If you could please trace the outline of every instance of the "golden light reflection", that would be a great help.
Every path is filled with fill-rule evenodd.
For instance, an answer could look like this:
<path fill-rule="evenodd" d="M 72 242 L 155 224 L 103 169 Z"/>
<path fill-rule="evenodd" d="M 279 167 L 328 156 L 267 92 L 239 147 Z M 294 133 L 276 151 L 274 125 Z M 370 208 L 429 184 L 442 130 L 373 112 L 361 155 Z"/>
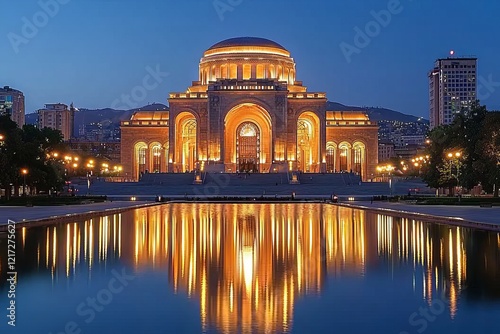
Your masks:
<path fill-rule="evenodd" d="M 177 204 L 134 211 L 132 240 L 130 257 L 138 271 L 152 264 L 168 266 L 174 290 L 200 300 L 200 315 L 203 329 L 214 327 L 223 332 L 250 332 L 256 328 L 269 332 L 290 330 L 293 321 L 293 312 L 296 300 L 301 295 L 320 292 L 328 272 L 352 271 L 356 273 L 363 273 L 369 247 L 365 244 L 367 232 L 364 212 L 316 204 L 276 205 L 254 204 Z M 340 224 L 339 217 L 347 217 Z M 326 244 L 321 240 L 329 240 Z"/>
<path fill-rule="evenodd" d="M 455 318 L 460 307 L 460 299 L 466 286 L 471 264 L 467 257 L 472 231 L 467 229 L 419 222 L 414 220 L 389 217 L 331 205 L 298 203 L 294 204 L 209 204 L 189 203 L 158 206 L 135 210 L 112 216 L 97 218 L 88 221 L 43 228 L 39 236 L 37 262 L 49 270 L 53 278 L 70 277 L 84 271 L 92 272 L 93 268 L 113 259 L 118 259 L 138 272 L 151 269 L 167 268 L 169 280 L 175 291 L 199 300 L 201 325 L 204 331 L 218 330 L 225 333 L 242 332 L 286 332 L 292 330 L 296 301 L 307 294 L 320 294 L 328 277 L 364 277 L 367 271 L 391 269 L 392 273 L 401 263 L 413 268 L 413 280 L 402 281 L 424 298 L 429 305 L 440 296 L 446 298 L 450 317 Z M 488 241 L 493 250 L 478 250 L 475 259 L 494 269 L 500 254 L 496 246 L 500 243 L 500 235 L 492 234 Z M 31 229 L 26 229 L 22 236 L 29 245 Z M 496 282 L 494 271 L 489 280 Z"/>

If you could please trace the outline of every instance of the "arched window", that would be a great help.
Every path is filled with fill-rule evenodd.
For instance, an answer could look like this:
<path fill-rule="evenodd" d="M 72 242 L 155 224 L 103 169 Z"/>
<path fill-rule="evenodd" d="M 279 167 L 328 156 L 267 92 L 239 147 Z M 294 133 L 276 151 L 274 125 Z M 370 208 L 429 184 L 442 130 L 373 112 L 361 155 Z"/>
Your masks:
<path fill-rule="evenodd" d="M 364 169 L 365 161 L 365 146 L 363 143 L 357 142 L 353 144 L 353 152 L 354 156 L 353 163 L 354 164 L 353 168 L 353 172 L 357 173 L 357 174 L 361 175 Z"/>
<path fill-rule="evenodd" d="M 339 168 L 341 172 L 349 172 L 350 170 L 350 165 L 349 161 L 350 157 L 350 145 L 345 143 L 343 143 L 339 145 L 339 149 L 340 153 L 339 152 L 340 160 L 340 166 Z"/>
<path fill-rule="evenodd" d="M 159 173 L 161 170 L 161 146 L 159 145 L 157 145 L 152 148 L 152 157 L 153 161 L 152 166 L 153 167 L 152 169 L 154 173 Z"/>
<path fill-rule="evenodd" d="M 137 143 L 134 147 L 134 174 L 140 179 L 141 176 L 146 172 L 147 168 L 146 164 L 147 162 L 147 144 L 143 142 L 139 142 L 141 143 Z"/>
<path fill-rule="evenodd" d="M 335 162 L 336 154 L 336 148 L 334 143 L 327 143 L 326 154 L 326 166 L 327 172 L 331 173 L 336 172 Z"/>

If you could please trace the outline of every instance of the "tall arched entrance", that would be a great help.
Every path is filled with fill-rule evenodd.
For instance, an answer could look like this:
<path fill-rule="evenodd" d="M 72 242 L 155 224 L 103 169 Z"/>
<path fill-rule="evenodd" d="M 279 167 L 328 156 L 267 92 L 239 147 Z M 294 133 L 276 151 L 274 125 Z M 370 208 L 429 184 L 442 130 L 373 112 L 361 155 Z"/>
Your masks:
<path fill-rule="evenodd" d="M 253 103 L 243 103 L 231 109 L 225 116 L 224 141 L 223 155 L 225 168 L 226 172 L 248 171 L 249 172 L 269 172 L 272 162 L 272 123 L 270 115 L 263 107 Z"/>
<path fill-rule="evenodd" d="M 300 171 L 305 172 L 320 172 L 320 161 L 319 156 L 320 144 L 319 146 L 320 138 L 320 124 L 319 119 L 313 112 L 304 112 L 299 116 L 297 124 L 297 166 Z"/>
<path fill-rule="evenodd" d="M 260 158 L 260 131 L 257 125 L 252 122 L 243 122 L 237 129 L 236 151 L 237 155 L 237 170 L 240 172 L 259 172 Z"/>
<path fill-rule="evenodd" d="M 193 114 L 186 112 L 181 112 L 176 118 L 176 172 L 186 172 L 194 170 L 197 160 L 197 122 Z"/>
<path fill-rule="evenodd" d="M 139 179 L 141 178 L 144 173 L 146 173 L 147 169 L 147 151 L 148 145 L 144 142 L 140 142 L 135 144 L 134 149 L 134 175 Z"/>

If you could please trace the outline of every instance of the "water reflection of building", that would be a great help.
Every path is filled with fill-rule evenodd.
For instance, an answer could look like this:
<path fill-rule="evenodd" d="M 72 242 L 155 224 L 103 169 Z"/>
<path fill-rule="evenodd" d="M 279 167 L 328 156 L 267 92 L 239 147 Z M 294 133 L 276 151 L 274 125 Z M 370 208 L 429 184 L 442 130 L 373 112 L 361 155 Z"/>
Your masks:
<path fill-rule="evenodd" d="M 319 293 L 328 274 L 352 271 L 363 273 L 365 262 L 365 220 L 363 212 L 329 206 L 303 204 L 291 205 L 265 205 L 255 204 L 233 205 L 224 204 L 176 205 L 135 211 L 134 263 L 138 269 L 167 261 L 174 289 L 200 299 L 201 321 L 204 329 L 214 327 L 223 332 L 251 332 L 256 329 L 267 332 L 281 332 L 289 330 L 292 323 L 294 306 L 298 297 L 307 293 Z M 377 245 L 373 241 L 373 251 Z"/>
<path fill-rule="evenodd" d="M 471 231 L 466 229 L 393 218 L 335 206 L 316 204 L 173 204 L 142 209 L 83 222 L 21 230 L 20 237 L 21 245 L 17 253 L 20 274 L 28 270 L 46 271 L 55 280 L 81 275 L 89 275 L 112 261 L 121 261 L 134 267 L 136 271 L 168 269 L 170 281 L 175 291 L 200 300 L 201 324 L 206 329 L 217 329 L 223 332 L 286 331 L 292 327 L 296 301 L 303 295 L 321 293 L 327 279 L 339 276 L 362 276 L 369 271 L 383 271 L 387 268 L 413 268 L 414 279 L 401 284 L 413 285 L 415 293 L 424 297 L 428 303 L 437 298 L 444 298 L 449 304 L 451 318 L 455 316 L 461 295 L 500 297 L 498 289 L 500 254 L 500 238 L 498 234 Z M 2 254 L 0 269 L 4 279 L 6 257 Z"/>

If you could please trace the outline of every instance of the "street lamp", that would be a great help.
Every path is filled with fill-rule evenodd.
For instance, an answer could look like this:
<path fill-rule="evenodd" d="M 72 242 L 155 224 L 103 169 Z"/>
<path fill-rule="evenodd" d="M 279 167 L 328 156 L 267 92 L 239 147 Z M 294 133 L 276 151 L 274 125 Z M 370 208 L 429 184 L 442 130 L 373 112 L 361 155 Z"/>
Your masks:
<path fill-rule="evenodd" d="M 462 153 L 459 151 L 454 151 L 447 153 L 447 157 L 450 161 L 451 165 L 450 166 L 450 182 L 453 177 L 453 165 L 456 164 L 456 173 L 455 177 L 457 184 L 457 189 L 459 186 L 460 164 L 459 160 L 462 156 Z"/>
<path fill-rule="evenodd" d="M 20 170 L 22 171 L 21 172 L 23 176 L 23 196 L 26 196 L 26 176 L 28 173 L 28 169 L 24 168 Z"/>

